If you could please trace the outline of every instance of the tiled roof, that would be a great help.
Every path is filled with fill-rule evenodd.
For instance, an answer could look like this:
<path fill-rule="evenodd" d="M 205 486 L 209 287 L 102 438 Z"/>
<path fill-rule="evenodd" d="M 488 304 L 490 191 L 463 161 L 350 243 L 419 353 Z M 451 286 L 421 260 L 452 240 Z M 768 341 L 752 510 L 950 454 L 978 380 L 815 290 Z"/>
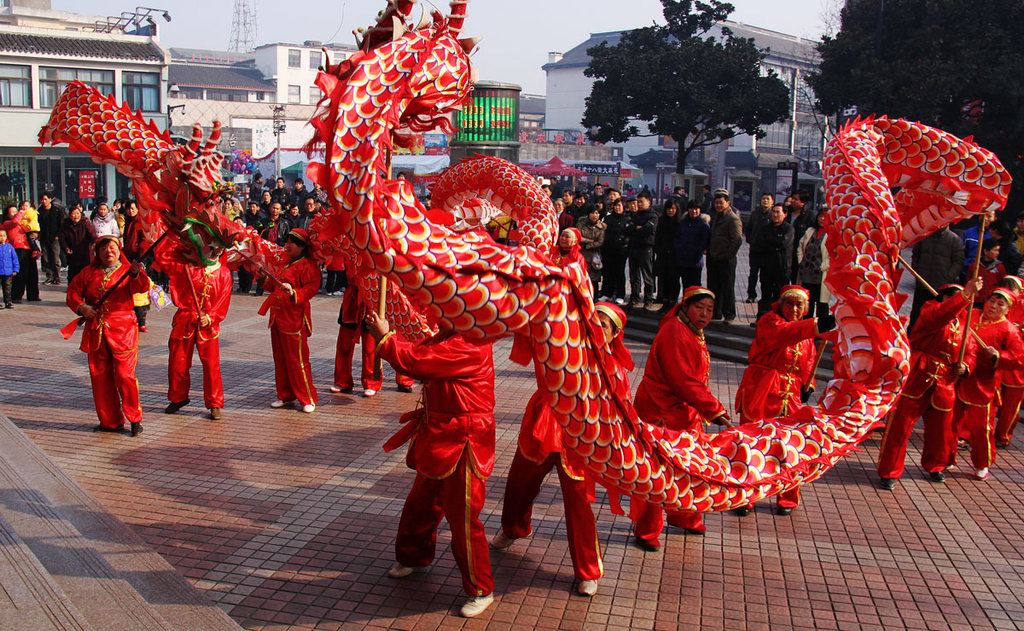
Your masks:
<path fill-rule="evenodd" d="M 142 61 L 163 61 L 164 53 L 158 46 L 149 41 L 129 42 L 113 39 L 74 37 L 60 37 L 4 32 L 0 32 L 0 51 L 7 52 L 29 53 L 88 58 L 103 58 Z"/>
<path fill-rule="evenodd" d="M 251 61 L 255 58 L 252 53 L 247 53 L 227 51 L 173 47 L 168 50 L 170 50 L 172 62 L 215 64 L 229 65 L 247 61 Z"/>
<path fill-rule="evenodd" d="M 769 49 L 772 54 L 817 64 L 817 53 L 813 41 L 736 22 L 726 21 L 719 25 L 729 28 L 735 37 L 752 38 L 759 49 Z M 624 31 L 592 33 L 590 38 L 566 52 L 560 61 L 546 64 L 542 68 L 546 70 L 588 66 L 590 59 L 588 50 L 604 42 L 611 46 L 617 45 Z M 720 31 L 716 28 L 711 33 L 717 36 Z"/>
<path fill-rule="evenodd" d="M 520 113 L 524 114 L 545 115 L 545 108 L 546 98 L 542 96 L 530 95 L 521 95 L 520 100 Z"/>
<path fill-rule="evenodd" d="M 241 66 L 215 66 L 172 63 L 169 67 L 169 83 L 184 87 L 223 88 L 232 89 L 244 89 L 256 91 L 275 91 L 275 84 L 263 78 L 262 74 L 256 68 Z"/>

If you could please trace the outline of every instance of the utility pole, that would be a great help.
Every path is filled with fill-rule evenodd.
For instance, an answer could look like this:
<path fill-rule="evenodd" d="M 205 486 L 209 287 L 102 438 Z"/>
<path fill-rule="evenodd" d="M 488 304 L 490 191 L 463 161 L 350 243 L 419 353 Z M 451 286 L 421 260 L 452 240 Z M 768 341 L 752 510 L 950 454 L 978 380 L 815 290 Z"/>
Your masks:
<path fill-rule="evenodd" d="M 281 173 L 281 135 L 286 131 L 286 106 L 282 104 L 271 106 L 273 113 L 273 132 L 276 138 L 275 167 L 275 177 L 280 177 Z"/>

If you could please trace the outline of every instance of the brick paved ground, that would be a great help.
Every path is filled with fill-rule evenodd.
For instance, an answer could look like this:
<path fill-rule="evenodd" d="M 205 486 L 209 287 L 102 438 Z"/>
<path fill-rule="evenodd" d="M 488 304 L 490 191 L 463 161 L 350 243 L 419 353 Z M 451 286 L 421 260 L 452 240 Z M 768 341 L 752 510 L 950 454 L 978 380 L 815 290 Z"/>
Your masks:
<path fill-rule="evenodd" d="M 95 423 L 83 354 L 56 333 L 70 318 L 60 292 L 46 288 L 43 303 L 0 312 L 4 341 L 0 408 L 86 488 L 239 622 L 249 628 L 637 628 L 1024 628 L 1022 457 L 1017 445 L 1003 454 L 990 482 L 979 484 L 956 472 L 944 487 L 932 484 L 914 463 L 894 494 L 875 490 L 876 438 L 803 493 L 804 505 L 788 518 L 774 517 L 767 502 L 748 518 L 711 514 L 705 538 L 670 531 L 662 553 L 645 553 L 630 545 L 628 522 L 610 515 L 602 495 L 596 508 L 606 573 L 595 599 L 575 597 L 557 483 L 549 480 L 536 504 L 534 537 L 493 556 L 498 602 L 482 618 L 469 622 L 454 616 L 463 594 L 443 527 L 437 563 L 431 572 L 400 581 L 387 579 L 397 518 L 412 477 L 399 453 L 384 455 L 379 448 L 416 397 L 387 390 L 372 400 L 327 394 L 332 368 L 338 298 L 318 297 L 314 302 L 313 371 L 323 399 L 315 416 L 267 407 L 274 397 L 266 320 L 256 315 L 257 299 L 237 295 L 222 338 L 228 407 L 223 422 L 205 421 L 198 403 L 176 416 L 163 415 L 169 313 L 153 314 L 142 344 L 140 377 L 147 432 L 139 438 L 91 433 Z M 507 345 L 500 345 L 495 357 L 499 373 L 497 463 L 484 516 L 489 534 L 497 530 L 505 476 L 513 455 L 519 414 L 532 391 L 530 372 L 507 362 Z M 716 362 L 712 374 L 719 397 L 731 401 L 742 369 Z M 917 459 L 920 437 L 915 436 L 910 457 Z M 633 351 L 642 367 L 644 348 Z"/>

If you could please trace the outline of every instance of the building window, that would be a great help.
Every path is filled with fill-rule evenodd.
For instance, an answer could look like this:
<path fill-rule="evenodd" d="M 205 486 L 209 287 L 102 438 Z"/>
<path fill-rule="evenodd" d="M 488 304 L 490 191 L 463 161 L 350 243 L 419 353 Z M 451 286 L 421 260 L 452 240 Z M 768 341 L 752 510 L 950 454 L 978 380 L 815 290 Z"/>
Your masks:
<path fill-rule="evenodd" d="M 301 68 L 301 50 L 295 49 L 288 49 L 288 68 Z"/>
<path fill-rule="evenodd" d="M 266 100 L 267 98 L 267 93 L 265 92 L 259 91 L 255 93 L 256 95 L 256 100 L 261 102 Z"/>
<path fill-rule="evenodd" d="M 763 148 L 782 149 L 788 152 L 791 148 L 792 135 L 791 132 L 791 123 L 787 121 L 785 122 L 778 122 L 764 128 L 765 136 L 758 141 L 758 145 Z"/>
<path fill-rule="evenodd" d="M 203 100 L 205 97 L 203 88 L 193 87 L 183 87 L 179 86 L 178 93 L 174 96 L 177 98 L 197 100 Z"/>
<path fill-rule="evenodd" d="M 131 110 L 150 112 L 160 112 L 159 85 L 160 81 L 158 73 L 125 72 L 122 75 L 122 98 Z"/>
<path fill-rule="evenodd" d="M 67 68 L 45 67 L 39 67 L 39 74 L 40 106 L 46 108 L 53 107 L 60 95 L 71 81 L 79 80 L 97 89 L 104 95 L 114 95 L 114 72 L 110 70 L 94 70 Z"/>
<path fill-rule="evenodd" d="M 322 56 L 322 52 L 318 51 L 311 51 L 310 53 L 309 68 L 314 70 L 318 69 L 321 64 Z"/>
<path fill-rule="evenodd" d="M 294 85 L 288 85 L 288 103 L 297 104 L 301 103 L 301 90 L 300 86 Z"/>
<path fill-rule="evenodd" d="M 311 105 L 316 105 L 321 99 L 323 94 L 319 87 L 315 86 L 311 86 L 309 89 L 309 100 Z"/>
<path fill-rule="evenodd" d="M 220 89 L 206 89 L 206 100 L 237 102 L 248 102 L 248 91 L 242 90 Z"/>
<path fill-rule="evenodd" d="M 0 64 L 0 106 L 19 107 L 31 107 L 31 91 L 30 66 Z"/>

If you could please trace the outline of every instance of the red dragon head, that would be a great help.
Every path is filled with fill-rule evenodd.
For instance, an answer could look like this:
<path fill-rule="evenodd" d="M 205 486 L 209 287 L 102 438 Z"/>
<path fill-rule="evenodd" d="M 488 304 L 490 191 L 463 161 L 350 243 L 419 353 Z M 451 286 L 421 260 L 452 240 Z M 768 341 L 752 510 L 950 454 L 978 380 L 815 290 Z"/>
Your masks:
<path fill-rule="evenodd" d="M 191 263 L 203 264 L 218 259 L 219 253 L 243 236 L 241 228 L 216 210 L 217 196 L 226 187 L 219 176 L 223 157 L 216 149 L 220 136 L 220 122 L 215 122 L 210 137 L 204 142 L 200 125 L 194 126 L 191 140 L 184 146 L 175 144 L 167 131 L 163 131 L 123 104 L 78 81 L 69 84 L 53 108 L 49 121 L 39 132 L 40 145 L 66 143 L 71 150 L 88 153 L 96 163 L 110 164 L 132 181 L 147 239 L 152 240 L 164 229 L 171 230 L 187 247 L 183 249 Z"/>

